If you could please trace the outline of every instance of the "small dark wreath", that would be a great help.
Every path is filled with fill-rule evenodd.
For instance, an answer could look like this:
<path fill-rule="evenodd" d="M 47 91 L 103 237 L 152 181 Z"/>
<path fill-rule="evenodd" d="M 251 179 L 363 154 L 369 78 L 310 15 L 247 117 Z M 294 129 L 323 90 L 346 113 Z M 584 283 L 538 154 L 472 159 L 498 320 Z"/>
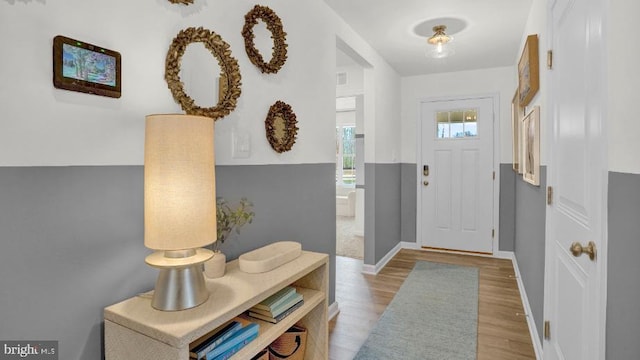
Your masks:
<path fill-rule="evenodd" d="M 271 146 L 276 152 L 280 153 L 291 150 L 296 140 L 296 136 L 298 131 L 296 115 L 292 110 L 291 106 L 281 101 L 278 101 L 270 107 L 265 123 L 266 135 Z"/>
<path fill-rule="evenodd" d="M 242 31 L 245 43 L 245 48 L 250 61 L 264 73 L 277 73 L 286 61 L 287 57 L 286 33 L 284 32 L 281 20 L 275 12 L 266 6 L 255 5 L 254 8 L 245 15 L 245 24 Z M 267 64 L 264 60 L 263 57 L 255 46 L 253 28 L 258 23 L 258 19 L 263 20 L 266 24 L 267 29 L 271 32 L 271 37 L 273 40 L 273 51 L 271 60 Z"/>
<path fill-rule="evenodd" d="M 180 104 L 183 110 L 190 115 L 198 115 L 210 117 L 216 120 L 225 116 L 235 109 L 237 100 L 241 93 L 241 77 L 237 60 L 231 56 L 230 45 L 214 32 L 201 27 L 195 28 L 191 27 L 180 31 L 171 44 L 167 54 L 165 66 L 165 79 L 176 102 Z M 200 41 L 216 58 L 221 69 L 220 94 L 217 106 L 205 108 L 197 106 L 192 98 L 185 93 L 183 83 L 180 78 L 180 70 L 181 60 L 188 45 Z"/>
<path fill-rule="evenodd" d="M 168 1 L 174 4 L 181 4 L 188 5 L 193 3 L 195 1 L 193 0 L 170 0 Z"/>

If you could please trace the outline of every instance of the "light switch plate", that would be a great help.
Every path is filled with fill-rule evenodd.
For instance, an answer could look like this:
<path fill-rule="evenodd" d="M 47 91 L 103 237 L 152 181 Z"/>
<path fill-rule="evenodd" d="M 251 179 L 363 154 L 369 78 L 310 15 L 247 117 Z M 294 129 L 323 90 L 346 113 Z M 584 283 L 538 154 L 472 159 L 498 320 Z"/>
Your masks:
<path fill-rule="evenodd" d="M 251 149 L 251 138 L 250 133 L 242 131 L 234 130 L 232 133 L 232 158 L 249 158 Z"/>

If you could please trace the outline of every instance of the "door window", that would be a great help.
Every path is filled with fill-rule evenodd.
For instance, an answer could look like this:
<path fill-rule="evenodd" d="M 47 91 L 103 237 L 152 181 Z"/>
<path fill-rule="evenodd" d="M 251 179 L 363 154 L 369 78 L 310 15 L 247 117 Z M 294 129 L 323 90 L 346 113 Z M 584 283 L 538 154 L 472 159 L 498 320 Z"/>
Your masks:
<path fill-rule="evenodd" d="M 474 137 L 478 137 L 477 118 L 477 109 L 459 109 L 461 110 L 441 111 L 436 113 L 437 127 L 436 132 L 436 138 L 441 139 L 456 139 Z"/>

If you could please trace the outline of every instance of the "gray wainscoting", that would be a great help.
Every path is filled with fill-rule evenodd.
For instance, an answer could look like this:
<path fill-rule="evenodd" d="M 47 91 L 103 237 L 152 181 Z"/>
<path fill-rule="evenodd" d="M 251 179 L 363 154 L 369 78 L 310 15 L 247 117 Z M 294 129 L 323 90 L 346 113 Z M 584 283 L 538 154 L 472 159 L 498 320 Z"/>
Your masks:
<path fill-rule="evenodd" d="M 640 254 L 640 175 L 634 174 L 611 172 L 609 176 L 608 191 L 608 250 L 607 293 L 606 350 L 606 359 L 640 359 L 640 344 L 638 340 L 640 332 L 640 312 L 637 307 L 640 302 L 640 262 L 637 258 Z"/>
<path fill-rule="evenodd" d="M 542 340 L 544 292 L 545 244 L 546 218 L 546 166 L 540 166 L 540 186 L 534 186 L 522 180 L 522 176 L 516 177 L 515 184 L 516 199 L 515 204 L 515 252 L 524 287 L 529 301 L 539 336 Z"/>
<path fill-rule="evenodd" d="M 516 203 L 516 194 L 515 187 L 517 178 L 521 180 L 521 175 L 516 174 L 512 169 L 512 164 L 500 164 L 500 181 L 499 204 L 499 251 L 515 251 L 515 219 L 516 213 L 515 209 Z"/>
<path fill-rule="evenodd" d="M 0 275 L 0 340 L 59 340 L 59 359 L 102 359 L 102 319 L 104 307 L 153 288 L 157 272 L 144 263 L 144 257 L 151 252 L 143 246 L 143 168 L 139 166 L 106 166 L 98 167 L 0 167 Z M 256 214 L 255 221 L 242 230 L 238 238 L 229 240 L 221 247 L 232 259 L 247 251 L 278 240 L 294 240 L 302 242 L 304 249 L 328 253 L 331 257 L 330 274 L 330 304 L 335 300 L 335 164 L 228 166 L 217 167 L 217 193 L 233 202 L 244 196 L 254 202 Z"/>
<path fill-rule="evenodd" d="M 102 351 L 102 312 L 104 307 L 153 288 L 156 272 L 144 264 L 144 257 L 151 252 L 143 246 L 143 167 L 52 167 L 0 168 L 0 235 L 2 246 L 0 253 L 0 340 L 59 340 L 59 359 L 100 359 Z"/>
<path fill-rule="evenodd" d="M 416 163 L 402 163 L 401 166 L 401 241 L 414 243 L 417 241 L 416 236 L 416 220 L 417 212 L 416 208 L 417 204 L 417 176 Z"/>
<path fill-rule="evenodd" d="M 216 194 L 233 203 L 246 196 L 254 205 L 255 217 L 253 223 L 243 228 L 238 236 L 225 242 L 221 247 L 229 259 L 234 259 L 243 253 L 276 241 L 288 240 L 300 242 L 304 250 L 326 253 L 330 255 L 330 285 L 329 304 L 333 303 L 335 298 L 336 209 L 335 184 L 335 163 L 322 164 L 260 165 L 234 166 L 216 166 Z"/>
<path fill-rule="evenodd" d="M 365 163 L 365 245 L 364 264 L 376 265 L 379 261 L 400 242 L 401 210 L 401 181 L 400 164 L 377 164 Z"/>

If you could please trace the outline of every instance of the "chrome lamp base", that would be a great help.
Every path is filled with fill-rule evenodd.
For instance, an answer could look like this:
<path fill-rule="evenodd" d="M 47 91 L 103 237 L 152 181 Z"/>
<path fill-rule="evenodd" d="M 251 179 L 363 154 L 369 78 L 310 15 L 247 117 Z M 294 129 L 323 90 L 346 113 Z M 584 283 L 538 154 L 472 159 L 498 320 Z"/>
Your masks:
<path fill-rule="evenodd" d="M 206 287 L 202 269 L 202 263 L 213 256 L 213 252 L 207 249 L 196 249 L 193 253 L 189 251 L 190 256 L 184 257 L 176 256 L 176 252 L 171 252 L 167 251 L 154 253 L 147 257 L 146 262 L 150 265 L 159 269 L 160 271 L 157 279 L 151 304 L 153 308 L 163 311 L 176 311 L 183 310 L 195 307 L 205 302 L 209 297 L 209 293 Z"/>
<path fill-rule="evenodd" d="M 209 297 L 209 293 L 206 288 L 204 279 L 200 264 L 184 268 L 173 268 L 161 269 L 156 282 L 155 289 L 151 304 L 154 309 L 165 311 L 176 311 L 191 308 L 199 305 L 205 302 Z"/>

